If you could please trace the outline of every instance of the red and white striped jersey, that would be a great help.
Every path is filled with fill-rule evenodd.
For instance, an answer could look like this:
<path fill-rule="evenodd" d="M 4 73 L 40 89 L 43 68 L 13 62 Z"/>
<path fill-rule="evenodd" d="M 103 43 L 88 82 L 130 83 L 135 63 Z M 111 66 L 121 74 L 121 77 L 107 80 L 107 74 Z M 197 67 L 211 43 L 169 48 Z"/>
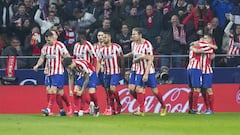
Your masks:
<path fill-rule="evenodd" d="M 97 58 L 100 59 L 101 59 L 100 56 L 101 56 L 100 53 L 101 48 L 102 48 L 105 46 L 98 43 L 95 43 L 93 46 L 96 53 Z M 100 72 L 104 72 L 104 65 L 103 67 L 104 63 L 104 60 L 102 60 L 100 64 L 101 64 L 100 67 L 101 65 L 100 70 Z"/>
<path fill-rule="evenodd" d="M 234 37 L 235 36 L 231 35 L 228 37 L 230 38 L 229 43 L 229 47 L 228 54 L 231 55 L 240 55 L 240 48 L 233 45 L 234 43 Z M 240 44 L 240 38 L 239 36 L 238 41 Z"/>
<path fill-rule="evenodd" d="M 68 52 L 65 46 L 62 42 L 58 41 L 57 41 L 53 44 L 55 45 L 47 45 L 47 46 L 42 48 L 41 52 L 44 57 L 45 55 L 46 61 L 46 65 L 48 69 L 48 75 L 61 74 L 65 73 L 64 72 L 64 68 L 62 64 L 62 56 L 66 55 L 67 53 L 68 55 Z"/>
<path fill-rule="evenodd" d="M 75 67 L 76 70 L 79 74 L 83 74 L 88 73 L 90 77 L 94 71 L 95 73 L 95 67 L 87 61 L 83 59 L 79 58 L 81 59 L 76 59 L 72 60 L 74 61 L 76 65 L 76 69 Z"/>
<path fill-rule="evenodd" d="M 121 46 L 115 43 L 111 43 L 109 47 L 105 46 L 102 48 L 101 47 L 100 54 L 100 59 L 104 60 L 105 64 L 104 65 L 104 73 L 107 74 L 111 75 L 114 74 L 119 74 L 120 72 L 120 67 L 118 61 L 118 57 L 124 54 L 123 53 Z"/>
<path fill-rule="evenodd" d="M 85 41 L 84 44 L 81 45 L 80 43 L 76 43 L 73 50 L 73 54 L 74 58 L 79 59 L 80 59 L 80 58 L 88 61 L 89 63 L 94 64 L 93 62 L 94 58 L 97 58 L 94 47 L 93 46 L 89 41 Z"/>
<path fill-rule="evenodd" d="M 211 65 L 211 55 L 215 54 L 213 53 L 207 53 L 205 54 L 201 54 L 201 59 L 200 60 L 202 73 L 205 74 L 213 73 L 213 71 Z"/>
<path fill-rule="evenodd" d="M 135 53 L 135 55 L 134 53 L 135 58 L 141 57 L 145 55 L 153 55 L 153 49 L 152 45 L 149 41 L 145 40 L 143 44 L 139 44 L 135 43 L 137 44 L 133 46 L 137 47 L 134 49 Z M 136 64 L 136 74 L 143 74 L 145 73 L 147 68 L 148 62 L 146 59 L 139 59 L 141 60 L 137 63 Z M 151 65 L 150 72 L 148 73 L 152 74 L 150 73 L 155 73 L 155 70 L 153 62 Z"/>
<path fill-rule="evenodd" d="M 192 50 L 190 50 L 189 55 L 189 62 L 187 68 L 188 69 L 201 69 L 200 66 L 200 58 L 201 54 L 200 53 L 196 53 Z M 198 49 L 202 48 L 199 46 L 193 46 L 194 48 Z"/>
<path fill-rule="evenodd" d="M 200 61 L 201 67 L 200 67 L 203 74 L 206 74 L 213 73 L 213 71 L 211 65 L 211 55 L 212 55 L 214 54 L 213 49 L 208 46 L 208 43 L 204 42 L 199 42 L 200 47 L 205 51 L 203 52 L 205 53 L 201 54 Z"/>
<path fill-rule="evenodd" d="M 138 47 L 136 43 L 134 42 L 132 42 L 131 45 L 131 51 L 133 55 L 133 58 L 136 58 L 136 51 L 137 49 L 136 48 Z M 136 63 L 132 63 L 131 70 L 132 71 L 136 71 L 137 70 L 136 67 Z"/>

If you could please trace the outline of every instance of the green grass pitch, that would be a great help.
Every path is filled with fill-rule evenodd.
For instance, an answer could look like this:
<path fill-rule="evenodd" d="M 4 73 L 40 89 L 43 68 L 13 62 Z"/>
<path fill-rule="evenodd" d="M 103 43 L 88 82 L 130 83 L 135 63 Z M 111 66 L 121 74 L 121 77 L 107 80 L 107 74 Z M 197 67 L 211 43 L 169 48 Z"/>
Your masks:
<path fill-rule="evenodd" d="M 147 114 L 143 117 L 139 116 L 133 116 L 130 114 L 124 114 L 113 116 L 104 116 L 94 117 L 87 115 L 82 116 L 84 117 L 61 117 L 55 116 L 45 117 L 41 115 L 34 114 L 0 114 L 0 134 L 3 135 L 236 135 L 240 134 L 240 113 L 216 113 L 213 115 L 192 115 L 184 113 L 171 113 L 166 116 L 162 117 L 157 114 Z"/>

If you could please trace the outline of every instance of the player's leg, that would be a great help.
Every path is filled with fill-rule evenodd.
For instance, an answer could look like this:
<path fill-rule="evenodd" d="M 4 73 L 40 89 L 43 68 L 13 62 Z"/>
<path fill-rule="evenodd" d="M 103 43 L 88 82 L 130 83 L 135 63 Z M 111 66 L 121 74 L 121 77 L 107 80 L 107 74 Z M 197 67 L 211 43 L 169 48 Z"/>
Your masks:
<path fill-rule="evenodd" d="M 135 80 L 136 72 L 135 71 L 131 71 L 129 78 L 128 86 L 130 94 L 136 99 L 137 97 L 136 90 L 135 92 L 136 87 L 135 84 Z"/>
<path fill-rule="evenodd" d="M 205 114 L 213 114 L 214 112 L 214 94 L 212 88 L 212 78 L 213 74 L 211 73 L 209 74 L 203 74 L 203 88 L 206 89 L 206 96 L 208 97 L 206 102 L 208 103 L 209 107 L 206 111 Z"/>
<path fill-rule="evenodd" d="M 188 113 L 191 113 L 192 111 L 193 94 L 194 90 L 192 86 L 191 70 L 192 69 L 188 69 L 187 72 L 187 77 L 188 85 L 190 89 L 189 96 L 188 95 L 189 108 Z"/>
<path fill-rule="evenodd" d="M 136 87 L 137 99 L 136 99 L 139 105 L 140 110 L 137 111 L 132 114 L 137 115 L 144 116 L 145 108 L 145 104 L 144 106 L 145 100 L 145 91 L 144 86 L 145 88 L 145 84 L 142 80 L 143 76 L 144 75 L 136 74 L 136 82 L 135 80 Z"/>
<path fill-rule="evenodd" d="M 161 104 L 160 114 L 161 116 L 165 116 L 166 114 L 166 110 L 167 112 L 165 104 L 162 98 L 162 95 L 157 87 L 157 82 L 155 73 L 151 74 L 149 74 L 148 81 L 147 80 L 147 85 L 151 88 L 153 93 L 157 99 Z"/>
<path fill-rule="evenodd" d="M 110 84 L 110 97 L 112 97 L 114 101 L 114 98 L 117 104 L 117 107 L 115 111 L 115 107 L 113 110 L 114 114 L 120 114 L 121 112 L 121 110 L 122 106 L 120 102 L 120 98 L 118 93 L 118 89 L 117 91 L 116 88 L 119 84 L 120 78 L 120 74 L 113 74 L 115 75 L 111 75 Z M 114 104 L 111 104 L 112 109 L 114 106 Z"/>
<path fill-rule="evenodd" d="M 193 69 L 192 71 L 191 78 L 193 90 L 193 97 L 192 108 L 194 113 L 192 114 L 194 114 L 198 112 L 198 104 L 199 96 L 201 89 L 201 85 L 202 75 L 201 70 L 197 69 Z"/>
<path fill-rule="evenodd" d="M 96 92 L 97 80 L 97 76 L 95 71 L 90 77 L 88 85 L 91 102 L 92 100 L 94 103 L 94 116 L 96 116 L 96 118 L 99 114 L 99 107 L 98 100 Z"/>
<path fill-rule="evenodd" d="M 62 84 L 58 84 L 58 76 L 54 75 L 50 76 L 49 77 L 49 85 L 50 87 L 48 93 L 49 91 L 48 95 L 49 93 L 49 100 L 47 106 L 47 108 L 43 109 L 42 108 L 42 113 L 46 116 L 48 116 L 52 114 L 53 114 L 52 110 L 54 103 L 55 105 L 56 100 L 56 96 L 58 87 L 61 87 Z"/>

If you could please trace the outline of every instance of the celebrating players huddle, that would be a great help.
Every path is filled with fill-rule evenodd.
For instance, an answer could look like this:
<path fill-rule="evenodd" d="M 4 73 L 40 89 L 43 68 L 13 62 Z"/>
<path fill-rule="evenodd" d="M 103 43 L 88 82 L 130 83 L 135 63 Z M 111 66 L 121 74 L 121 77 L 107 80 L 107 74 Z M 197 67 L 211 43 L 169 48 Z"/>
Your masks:
<path fill-rule="evenodd" d="M 153 49 L 151 43 L 147 40 L 143 38 L 143 28 L 133 28 L 132 35 L 131 52 L 127 54 L 124 54 L 120 45 L 115 43 L 111 42 L 111 34 L 107 31 L 99 31 L 97 35 L 98 42 L 93 45 L 87 40 L 85 31 L 78 31 L 78 41 L 75 45 L 73 51 L 73 56 L 70 56 L 64 44 L 57 40 L 58 36 L 56 31 L 50 29 L 45 34 L 46 43 L 41 51 L 41 55 L 37 63 L 32 69 L 37 70 L 39 66 L 43 64 L 46 58 L 44 73 L 47 75 L 45 80 L 47 95 L 47 107 L 41 111 L 46 116 L 53 115 L 53 106 L 56 101 L 60 110 L 58 115 L 63 116 L 67 115 L 80 116 L 86 113 L 92 113 L 95 117 L 99 116 L 99 107 L 98 98 L 96 94 L 96 87 L 99 83 L 104 87 L 106 95 L 106 100 L 107 106 L 104 111 L 103 115 L 116 115 L 121 113 L 121 109 L 122 107 L 117 89 L 117 87 L 121 78 L 121 73 L 124 66 L 124 58 L 132 57 L 132 65 L 130 74 L 128 87 L 131 94 L 136 100 L 140 108 L 132 115 L 144 116 L 145 110 L 145 95 L 146 87 L 150 87 L 153 93 L 161 104 L 160 115 L 165 117 L 167 110 L 161 94 L 157 87 L 157 83 L 155 75 L 155 70 L 153 62 Z M 212 71 L 210 63 L 212 58 L 214 57 L 213 51 L 216 47 L 210 43 L 210 37 L 206 35 L 198 41 L 194 42 L 190 48 L 188 71 L 189 75 L 189 85 L 191 89 L 189 99 L 190 109 L 190 113 L 197 113 L 198 94 L 203 87 L 207 94 L 203 94 L 206 100 L 207 109 L 205 113 L 213 113 L 213 94 L 211 88 Z M 64 68 L 68 71 L 69 95 L 74 98 L 71 104 L 68 98 L 64 92 L 63 88 L 64 84 Z M 63 100 L 68 108 L 66 113 L 64 109 L 62 102 Z M 91 101 L 91 108 L 89 106 Z"/>

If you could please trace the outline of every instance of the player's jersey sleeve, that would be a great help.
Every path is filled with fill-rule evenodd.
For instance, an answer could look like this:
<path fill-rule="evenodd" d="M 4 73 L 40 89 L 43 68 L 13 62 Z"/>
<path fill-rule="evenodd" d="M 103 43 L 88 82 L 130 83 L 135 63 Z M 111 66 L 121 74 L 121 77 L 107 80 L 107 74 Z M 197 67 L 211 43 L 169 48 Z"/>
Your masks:
<path fill-rule="evenodd" d="M 69 53 L 65 45 L 61 42 L 59 42 L 60 48 L 60 54 L 62 55 L 69 54 Z"/>
<path fill-rule="evenodd" d="M 92 58 L 97 57 L 95 50 L 93 46 L 90 42 L 88 42 L 89 46 L 88 44 L 89 50 L 88 48 L 89 54 L 90 54 Z"/>
<path fill-rule="evenodd" d="M 146 53 L 146 55 L 153 55 L 153 48 L 151 43 L 147 41 L 146 41 L 144 45 Z"/>

